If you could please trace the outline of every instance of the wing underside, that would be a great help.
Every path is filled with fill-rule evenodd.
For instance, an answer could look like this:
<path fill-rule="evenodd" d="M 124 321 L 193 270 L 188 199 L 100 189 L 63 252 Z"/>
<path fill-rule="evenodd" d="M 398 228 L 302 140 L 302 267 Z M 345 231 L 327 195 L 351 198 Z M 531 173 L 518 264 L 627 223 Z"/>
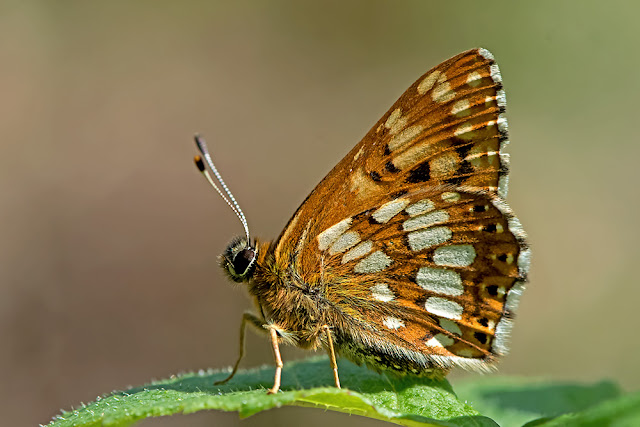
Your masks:
<path fill-rule="evenodd" d="M 408 89 L 350 152 L 319 184 L 300 207 L 276 242 L 275 261 L 291 264 L 295 275 L 306 283 L 326 287 L 328 296 L 338 308 L 346 310 L 361 327 L 355 336 L 343 338 L 348 345 L 361 341 L 364 349 L 380 348 L 422 360 L 419 366 L 449 366 L 453 364 L 482 369 L 493 358 L 506 352 L 506 339 L 517 300 L 526 277 L 529 253 L 521 226 L 504 201 L 507 192 L 508 158 L 503 149 L 508 142 L 504 111 L 506 103 L 500 74 L 491 54 L 483 49 L 475 49 L 451 58 L 423 75 Z"/>

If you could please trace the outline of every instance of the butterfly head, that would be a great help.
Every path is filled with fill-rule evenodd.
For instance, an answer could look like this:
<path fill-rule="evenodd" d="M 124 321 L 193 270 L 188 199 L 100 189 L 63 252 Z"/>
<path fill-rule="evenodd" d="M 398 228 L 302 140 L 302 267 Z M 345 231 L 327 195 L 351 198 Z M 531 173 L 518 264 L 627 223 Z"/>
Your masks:
<path fill-rule="evenodd" d="M 247 241 L 245 237 L 238 237 L 233 240 L 220 258 L 221 267 L 225 270 L 231 279 L 236 282 L 242 282 L 250 279 L 253 273 L 257 256 L 257 251 L 256 247 Z"/>
<path fill-rule="evenodd" d="M 206 144 L 204 140 L 197 134 L 195 140 L 197 147 L 203 157 L 195 156 L 194 161 L 198 169 L 236 215 L 242 224 L 245 231 L 245 236 L 236 238 L 230 243 L 225 251 L 220 258 L 220 263 L 222 267 L 233 281 L 238 282 L 248 281 L 252 276 L 257 256 L 257 249 L 255 243 L 251 243 L 248 225 L 244 214 L 235 198 L 228 188 L 214 164 Z M 211 175 L 205 166 L 205 161 L 217 181 L 214 181 Z"/>

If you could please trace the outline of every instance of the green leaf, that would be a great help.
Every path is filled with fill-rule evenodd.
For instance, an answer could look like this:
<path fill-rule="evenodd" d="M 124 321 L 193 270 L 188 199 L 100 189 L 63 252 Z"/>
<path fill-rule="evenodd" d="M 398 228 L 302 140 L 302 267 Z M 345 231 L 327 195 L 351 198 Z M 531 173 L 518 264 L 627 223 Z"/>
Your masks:
<path fill-rule="evenodd" d="M 528 422 L 556 417 L 562 414 L 578 412 L 592 407 L 604 401 L 620 396 L 621 392 L 615 384 L 608 382 L 602 382 L 591 385 L 583 385 L 571 383 L 560 383 L 537 379 L 492 376 L 477 378 L 471 381 L 462 381 L 456 384 L 456 391 L 460 399 L 464 400 L 485 415 L 490 417 L 503 427 L 520 426 Z"/>
<path fill-rule="evenodd" d="M 227 385 L 213 386 L 215 381 L 225 378 L 227 374 L 220 371 L 181 375 L 123 392 L 115 392 L 79 409 L 63 413 L 51 423 L 49 427 L 94 426 L 107 426 L 118 427 L 127 426 L 143 418 L 215 409 L 226 411 L 238 411 L 241 417 L 247 417 L 261 411 L 286 405 L 322 408 L 384 420 L 408 426 L 496 426 L 495 422 L 481 415 L 468 405 L 458 400 L 446 380 L 437 381 L 412 377 L 391 378 L 354 365 L 347 361 L 339 361 L 340 379 L 346 388 L 338 389 L 329 386 L 334 382 L 327 358 L 316 358 L 298 362 L 287 363 L 283 371 L 282 393 L 267 395 L 265 390 L 273 384 L 274 367 L 267 367 L 239 372 Z"/>
<path fill-rule="evenodd" d="M 601 426 L 624 427 L 631 427 L 640 426 L 640 393 L 633 393 L 603 402 L 579 413 L 566 414 L 550 420 L 537 420 L 527 424 L 528 427 L 538 426 L 551 427 L 597 427 Z"/>

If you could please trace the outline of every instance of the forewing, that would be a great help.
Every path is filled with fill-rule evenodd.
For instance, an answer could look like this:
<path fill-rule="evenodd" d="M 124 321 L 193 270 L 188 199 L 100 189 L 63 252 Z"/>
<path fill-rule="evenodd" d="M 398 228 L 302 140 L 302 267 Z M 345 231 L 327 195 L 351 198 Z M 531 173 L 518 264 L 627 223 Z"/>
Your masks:
<path fill-rule="evenodd" d="M 489 52 L 483 49 L 475 49 L 456 56 L 435 67 L 412 84 L 391 108 L 373 127 L 368 133 L 319 184 L 300 207 L 283 231 L 277 242 L 275 253 L 277 259 L 290 262 L 292 254 L 296 254 L 296 268 L 302 277 L 311 280 L 318 270 L 317 236 L 341 220 L 349 218 L 371 206 L 380 205 L 398 192 L 443 185 L 466 186 L 504 197 L 507 190 L 508 158 L 500 150 L 507 143 L 506 122 L 503 116 L 505 97 L 498 68 Z"/>

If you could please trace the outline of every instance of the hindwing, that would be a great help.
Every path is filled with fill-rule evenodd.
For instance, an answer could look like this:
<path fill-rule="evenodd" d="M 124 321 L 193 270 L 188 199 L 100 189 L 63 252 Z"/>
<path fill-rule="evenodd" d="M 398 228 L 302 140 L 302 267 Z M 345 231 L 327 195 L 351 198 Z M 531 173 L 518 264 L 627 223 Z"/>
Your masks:
<path fill-rule="evenodd" d="M 400 195 L 395 199 L 351 217 L 349 221 L 339 223 L 317 238 L 325 296 L 333 305 L 346 311 L 374 336 L 398 349 L 423 355 L 430 365 L 449 366 L 454 363 L 470 367 L 483 368 L 473 358 L 486 362 L 506 352 L 506 342 L 519 296 L 526 280 L 529 258 L 529 251 L 522 228 L 507 206 L 496 196 L 477 190 L 447 187 L 421 189 Z"/>

